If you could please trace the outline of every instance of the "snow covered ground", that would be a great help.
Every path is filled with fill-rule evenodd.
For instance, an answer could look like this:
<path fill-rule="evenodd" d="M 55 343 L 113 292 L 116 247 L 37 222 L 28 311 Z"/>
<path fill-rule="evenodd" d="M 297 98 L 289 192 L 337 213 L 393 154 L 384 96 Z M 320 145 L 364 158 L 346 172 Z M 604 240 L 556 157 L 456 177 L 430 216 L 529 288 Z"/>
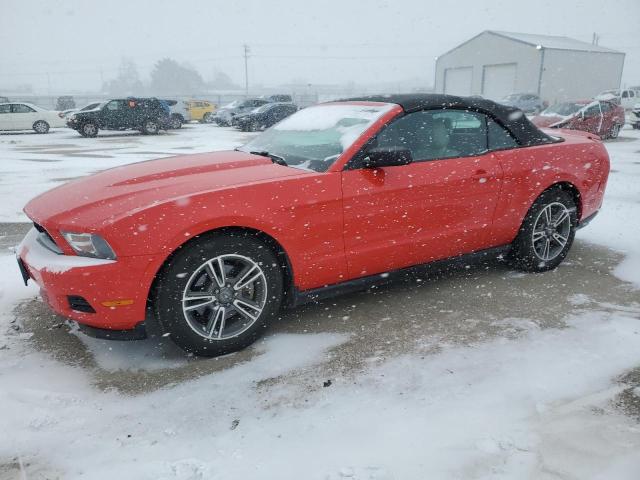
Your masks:
<path fill-rule="evenodd" d="M 399 286 L 371 295 L 355 295 L 289 314 L 264 340 L 248 350 L 218 359 L 187 359 L 169 345 L 146 342 L 116 343 L 89 339 L 65 326 L 35 299 L 35 287 L 24 288 L 11 253 L 0 252 L 0 478 L 201 479 L 637 479 L 640 471 L 640 204 L 640 133 L 626 129 L 619 140 L 607 143 L 613 166 L 603 212 L 578 235 L 574 251 L 560 269 L 541 275 L 525 275 L 497 267 L 451 275 L 425 285 Z M 113 135 L 86 140 L 64 130 L 48 136 L 0 135 L 0 221 L 25 221 L 19 209 L 27 199 L 67 178 L 128 162 L 178 153 L 228 148 L 242 142 L 243 134 L 206 125 L 193 125 L 169 135 L 156 137 Z"/>

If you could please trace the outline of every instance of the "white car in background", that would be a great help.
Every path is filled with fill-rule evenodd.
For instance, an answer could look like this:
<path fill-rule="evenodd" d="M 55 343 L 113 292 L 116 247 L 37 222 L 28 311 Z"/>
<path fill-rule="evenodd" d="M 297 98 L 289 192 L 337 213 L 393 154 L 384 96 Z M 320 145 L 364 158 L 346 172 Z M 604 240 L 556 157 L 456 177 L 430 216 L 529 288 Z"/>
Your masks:
<path fill-rule="evenodd" d="M 635 104 L 632 110 L 629 115 L 629 122 L 632 126 L 633 129 L 640 129 L 640 103 L 636 103 L 638 104 Z"/>
<path fill-rule="evenodd" d="M 43 134 L 48 132 L 50 128 L 65 127 L 64 115 L 60 112 L 47 110 L 29 103 L 17 102 L 11 102 L 9 103 L 0 103 L 0 131 L 19 130 L 28 130 L 32 129 L 37 133 Z"/>
<path fill-rule="evenodd" d="M 620 105 L 627 111 L 632 109 L 635 104 L 640 100 L 640 92 L 630 88 L 628 89 L 615 89 L 603 91 L 594 98 L 597 100 L 613 100 Z"/>

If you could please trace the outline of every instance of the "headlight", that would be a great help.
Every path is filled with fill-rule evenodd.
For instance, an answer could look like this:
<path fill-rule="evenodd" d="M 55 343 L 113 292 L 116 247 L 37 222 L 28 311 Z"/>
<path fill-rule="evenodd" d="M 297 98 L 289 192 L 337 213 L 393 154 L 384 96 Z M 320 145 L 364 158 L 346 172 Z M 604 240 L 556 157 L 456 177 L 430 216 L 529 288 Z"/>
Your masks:
<path fill-rule="evenodd" d="M 60 232 L 64 237 L 75 252 L 80 256 L 112 260 L 116 259 L 115 253 L 107 242 L 101 237 L 99 235 L 86 233 Z"/>
<path fill-rule="evenodd" d="M 70 115 L 70 120 L 74 120 L 76 119 L 76 115 L 74 114 Z"/>

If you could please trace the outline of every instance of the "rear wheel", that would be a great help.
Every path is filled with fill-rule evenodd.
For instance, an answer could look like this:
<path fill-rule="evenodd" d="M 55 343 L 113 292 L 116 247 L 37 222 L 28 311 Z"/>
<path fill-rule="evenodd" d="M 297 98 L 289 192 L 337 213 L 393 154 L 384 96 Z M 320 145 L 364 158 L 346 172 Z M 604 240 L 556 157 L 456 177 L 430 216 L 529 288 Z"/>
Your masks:
<path fill-rule="evenodd" d="M 97 136 L 99 130 L 96 124 L 92 123 L 86 123 L 79 128 L 79 132 L 82 136 L 92 138 Z"/>
<path fill-rule="evenodd" d="M 216 356 L 239 350 L 253 343 L 264 331 L 278 313 L 283 295 L 283 284 L 282 273 L 274 253 L 254 236 L 242 232 L 233 234 L 213 234 L 202 237 L 188 244 L 169 259 L 162 272 L 152 298 L 156 317 L 163 330 L 185 351 L 204 356 Z"/>
<path fill-rule="evenodd" d="M 153 120 L 146 120 L 143 125 L 143 129 L 142 130 L 144 134 L 148 134 L 153 135 L 158 134 L 159 130 L 159 125 L 157 121 Z"/>
<path fill-rule="evenodd" d="M 180 115 L 175 114 L 171 116 L 170 123 L 170 128 L 175 129 L 180 129 L 182 126 L 183 121 Z"/>
<path fill-rule="evenodd" d="M 511 262 L 515 267 L 525 271 L 534 272 L 542 272 L 556 268 L 563 260 L 571 247 L 575 234 L 575 228 L 577 224 L 577 208 L 575 202 L 570 194 L 559 188 L 553 188 L 541 194 L 531 207 L 524 220 L 517 236 L 512 246 Z"/>
<path fill-rule="evenodd" d="M 37 133 L 40 134 L 44 134 L 48 133 L 50 127 L 48 123 L 45 121 L 39 120 L 41 121 L 36 121 L 33 126 L 33 130 Z"/>
<path fill-rule="evenodd" d="M 213 115 L 211 112 L 207 112 L 203 117 L 203 121 L 206 123 L 213 123 Z"/>

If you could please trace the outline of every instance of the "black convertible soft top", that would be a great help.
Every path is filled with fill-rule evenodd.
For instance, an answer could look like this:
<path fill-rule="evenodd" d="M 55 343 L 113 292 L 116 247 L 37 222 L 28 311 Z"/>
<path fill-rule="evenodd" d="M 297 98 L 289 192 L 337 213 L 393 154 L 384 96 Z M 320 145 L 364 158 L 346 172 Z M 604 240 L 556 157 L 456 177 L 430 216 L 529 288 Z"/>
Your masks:
<path fill-rule="evenodd" d="M 463 97 L 440 94 L 396 94 L 392 95 L 378 95 L 357 97 L 342 99 L 337 101 L 366 101 L 399 104 L 406 113 L 422 110 L 447 109 L 460 109 L 479 112 L 491 117 L 504 127 L 509 130 L 522 146 L 530 146 L 544 144 L 557 143 L 558 139 L 547 135 L 530 122 L 524 113 L 517 108 L 499 104 L 493 101 L 477 97 Z"/>

